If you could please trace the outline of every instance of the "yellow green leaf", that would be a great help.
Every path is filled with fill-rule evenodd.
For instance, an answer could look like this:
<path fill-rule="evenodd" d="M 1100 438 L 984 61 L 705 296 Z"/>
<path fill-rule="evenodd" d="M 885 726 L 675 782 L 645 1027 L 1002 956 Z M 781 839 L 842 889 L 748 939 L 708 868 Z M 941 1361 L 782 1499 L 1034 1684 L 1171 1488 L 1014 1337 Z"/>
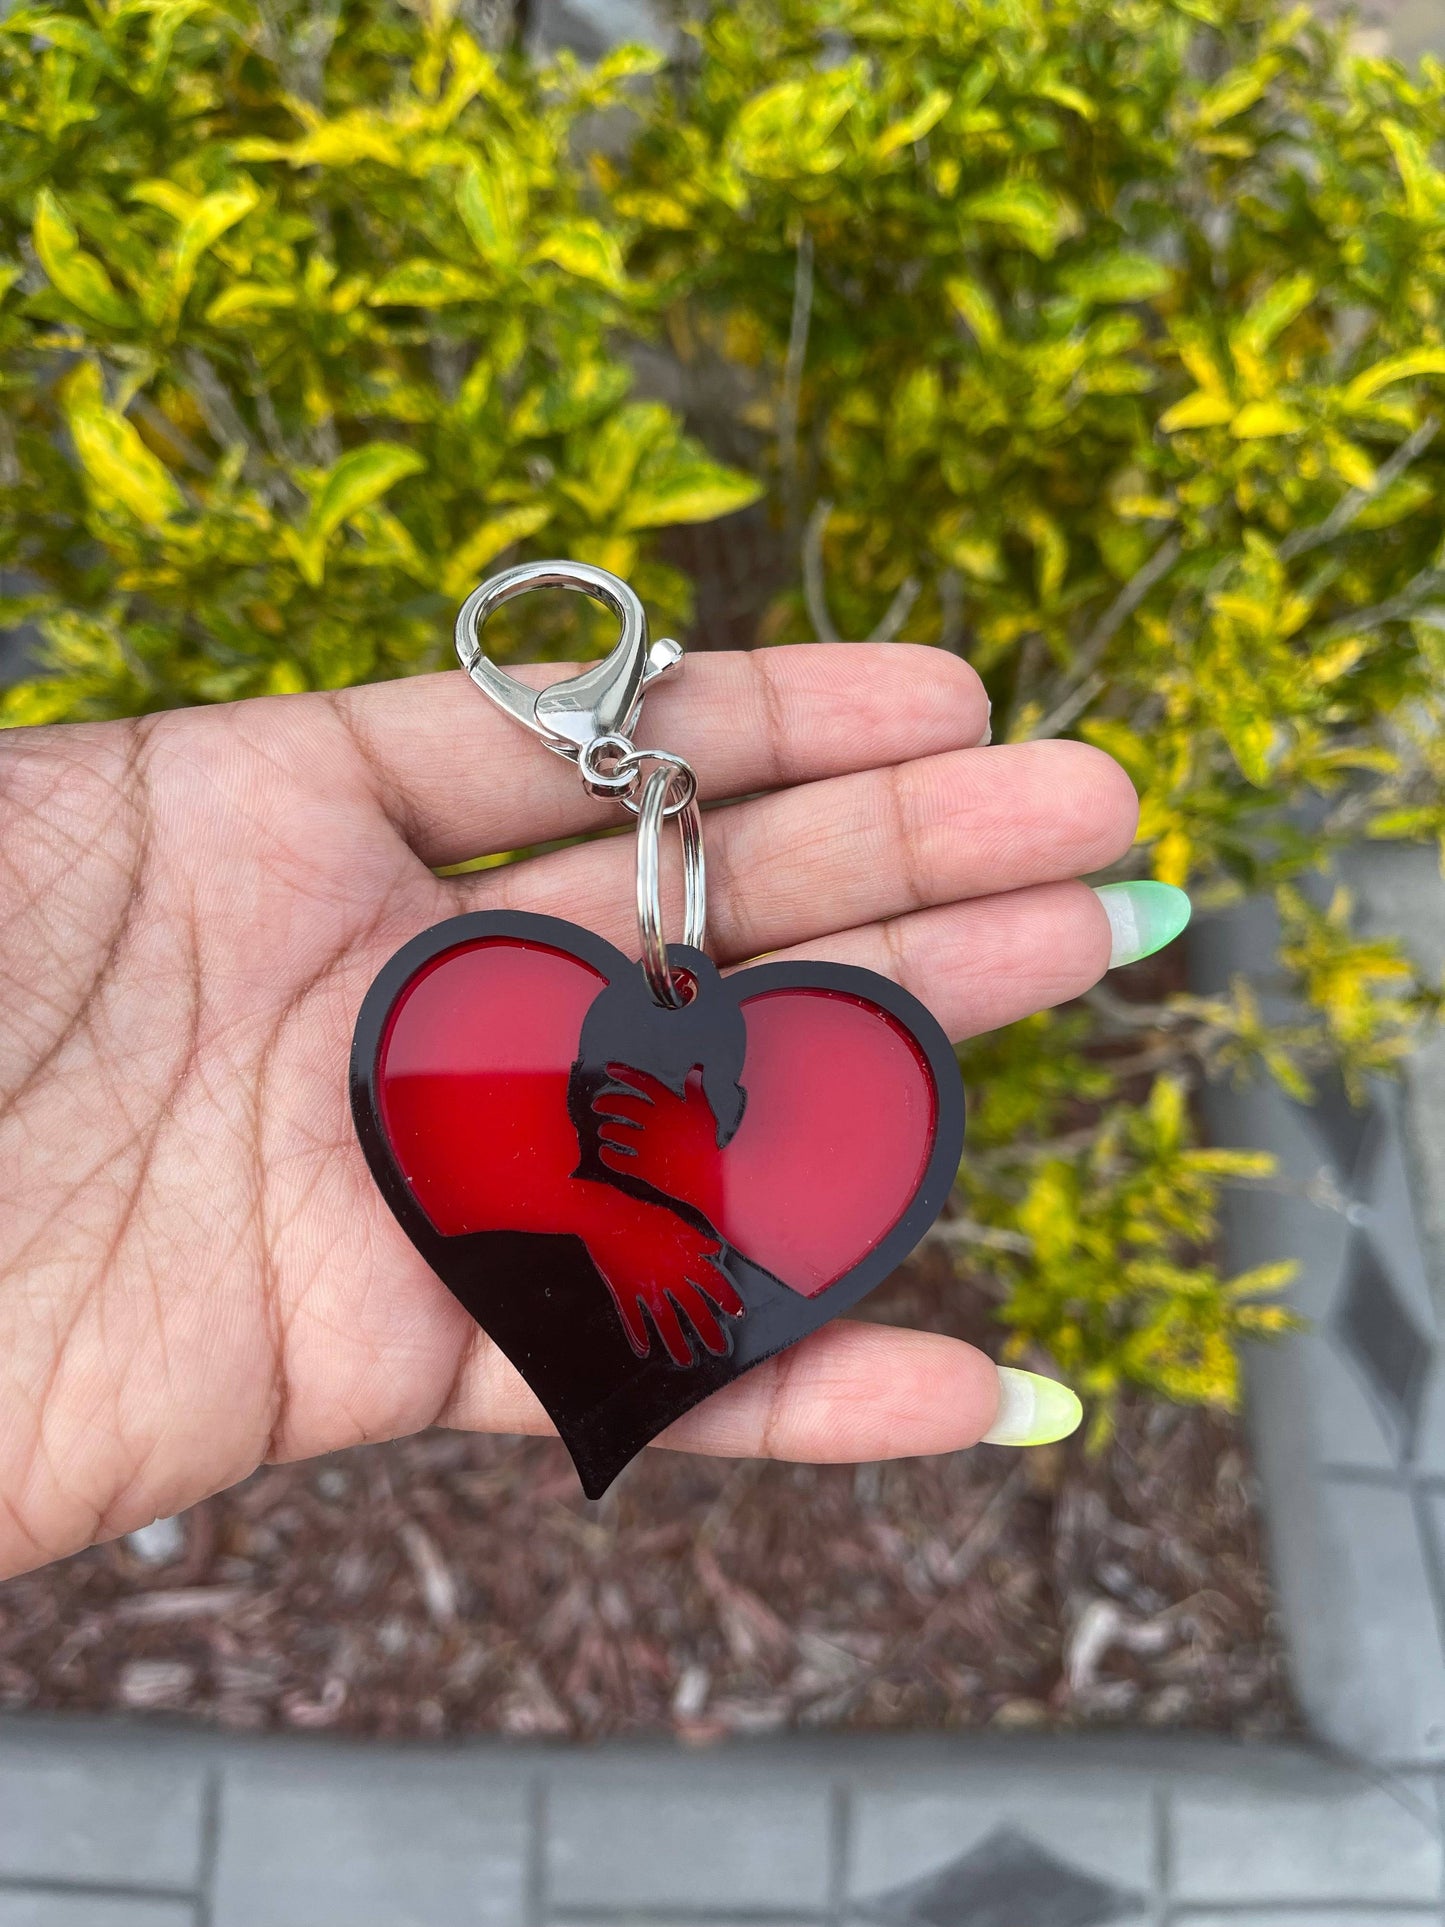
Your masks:
<path fill-rule="evenodd" d="M 298 293 L 294 285 L 280 285 L 244 281 L 234 283 L 220 292 L 206 309 L 206 321 L 218 325 L 237 315 L 295 307 Z"/>
<path fill-rule="evenodd" d="M 772 179 L 828 173 L 840 164 L 847 150 L 832 138 L 841 122 L 862 96 L 866 76 L 860 64 L 852 61 L 845 66 L 778 83 L 750 97 L 738 112 L 733 127 L 731 151 L 736 164 L 746 172 Z"/>
<path fill-rule="evenodd" d="M 1235 412 L 1234 402 L 1226 395 L 1201 389 L 1186 397 L 1165 412 L 1159 422 L 1160 429 L 1166 433 L 1173 433 L 1181 430 L 1221 425 L 1232 420 Z"/>
<path fill-rule="evenodd" d="M 83 314 L 112 328 L 135 327 L 138 317 L 132 305 L 116 290 L 100 260 L 80 247 L 76 231 L 49 187 L 42 187 L 37 195 L 32 234 L 37 255 L 56 291 Z"/>
<path fill-rule="evenodd" d="M 982 348 L 996 348 L 1001 336 L 1001 327 L 997 308 L 990 294 L 975 280 L 962 276 L 948 278 L 945 287 L 949 300 L 972 331 Z"/>
<path fill-rule="evenodd" d="M 325 573 L 325 549 L 331 537 L 348 518 L 381 498 L 398 480 L 421 471 L 427 463 L 414 449 L 395 443 L 375 442 L 347 452 L 325 473 L 315 491 L 306 523 L 290 545 L 305 578 L 314 587 L 320 585 Z"/>
<path fill-rule="evenodd" d="M 1386 358 L 1355 377 L 1347 387 L 1342 398 L 1344 407 L 1348 410 L 1359 408 L 1368 402 L 1383 388 L 1396 382 L 1428 375 L 1445 375 L 1445 349 L 1428 348 L 1409 351 Z"/>
<path fill-rule="evenodd" d="M 625 501 L 619 526 L 630 531 L 709 521 L 752 505 L 765 492 L 762 484 L 748 476 L 701 457 L 680 462 L 664 475 L 646 479 Z"/>
<path fill-rule="evenodd" d="M 1231 341 L 1240 348 L 1256 355 L 1262 354 L 1278 336 L 1313 300 L 1316 290 L 1315 280 L 1307 273 L 1301 272 L 1280 279 L 1253 301 L 1240 321 L 1231 332 Z"/>
<path fill-rule="evenodd" d="M 1101 255 L 1073 264 L 1061 270 L 1059 279 L 1064 289 L 1078 300 L 1104 304 L 1147 300 L 1165 292 L 1171 284 L 1172 274 L 1162 263 L 1147 255 L 1119 251 Z"/>
<path fill-rule="evenodd" d="M 484 162 L 475 161 L 463 171 L 456 192 L 457 210 L 482 259 L 496 269 L 514 265 L 517 257 L 517 235 L 526 216 L 528 194 L 521 166 L 513 150 L 501 143 L 493 143 Z"/>
<path fill-rule="evenodd" d="M 145 527 L 159 528 L 184 508 L 184 498 L 167 468 L 144 442 L 130 422 L 106 401 L 100 370 L 92 360 L 80 362 L 62 385 L 62 399 L 70 434 L 92 494 L 103 503 L 122 506 Z"/>
<path fill-rule="evenodd" d="M 458 302 L 477 299 L 488 291 L 488 282 L 450 263 L 418 258 L 400 264 L 382 277 L 366 298 L 370 306 L 409 306 L 435 308 Z"/>
<path fill-rule="evenodd" d="M 959 210 L 965 218 L 1005 229 L 1036 256 L 1047 259 L 1066 236 L 1077 228 L 1077 218 L 1063 199 L 1032 180 L 1006 181 L 964 199 Z"/>
<path fill-rule="evenodd" d="M 175 243 L 166 295 L 165 312 L 174 315 L 179 313 L 192 287 L 200 260 L 219 238 L 258 204 L 260 196 L 252 182 L 244 181 L 233 187 L 210 193 L 196 203 L 184 219 Z"/>
<path fill-rule="evenodd" d="M 549 262 L 576 277 L 614 290 L 624 284 L 624 272 L 621 251 L 616 239 L 593 220 L 579 219 L 555 227 L 543 236 L 533 250 L 530 259 L 535 262 Z"/>
<path fill-rule="evenodd" d="M 1297 413 L 1279 401 L 1260 401 L 1247 404 L 1240 409 L 1231 423 L 1231 434 L 1237 439 L 1254 439 L 1299 432 L 1306 425 Z"/>
<path fill-rule="evenodd" d="M 453 553 L 445 565 L 441 580 L 442 589 L 448 596 L 461 597 L 468 593 L 489 563 L 516 542 L 536 532 L 550 520 L 553 510 L 544 502 L 513 507 L 485 519 Z"/>
<path fill-rule="evenodd" d="M 1245 68 L 1238 69 L 1226 75 L 1204 94 L 1196 112 L 1197 125 L 1206 129 L 1216 127 L 1244 111 L 1261 97 L 1283 63 L 1278 56 L 1271 55 Z"/>
<path fill-rule="evenodd" d="M 952 95 L 944 88 L 933 88 L 912 112 L 883 130 L 873 144 L 873 153 L 876 159 L 885 159 L 901 148 L 921 139 L 936 125 L 951 104 Z"/>

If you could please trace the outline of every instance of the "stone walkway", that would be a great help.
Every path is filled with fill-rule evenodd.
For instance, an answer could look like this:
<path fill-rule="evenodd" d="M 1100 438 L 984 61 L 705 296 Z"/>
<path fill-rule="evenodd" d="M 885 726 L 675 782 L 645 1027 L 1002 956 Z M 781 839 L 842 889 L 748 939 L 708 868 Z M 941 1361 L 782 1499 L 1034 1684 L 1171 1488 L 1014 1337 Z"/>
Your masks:
<path fill-rule="evenodd" d="M 857 1739 L 743 1745 L 690 1756 L 660 1747 L 613 1745 L 586 1752 L 524 1745 L 415 1750 L 227 1739 L 166 1729 L 16 1720 L 0 1724 L 0 1927 L 604 1927 L 866 1927 L 1101 1927 L 1131 1921 L 1149 1927 L 1442 1927 L 1441 1779 L 1367 1775 L 1304 1752 L 1197 1740 Z"/>

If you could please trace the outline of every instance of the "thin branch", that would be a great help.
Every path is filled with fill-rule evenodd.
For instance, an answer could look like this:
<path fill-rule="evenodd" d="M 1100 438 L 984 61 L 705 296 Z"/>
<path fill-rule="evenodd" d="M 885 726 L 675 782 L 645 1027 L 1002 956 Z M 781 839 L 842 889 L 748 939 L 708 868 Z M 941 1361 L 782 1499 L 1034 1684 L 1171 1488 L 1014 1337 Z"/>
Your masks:
<path fill-rule="evenodd" d="M 785 507 L 790 530 L 797 531 L 802 493 L 799 435 L 802 384 L 807 352 L 813 297 L 813 242 L 810 230 L 802 228 L 797 245 L 792 310 L 787 354 L 784 367 L 779 419 L 779 454 Z"/>
<path fill-rule="evenodd" d="M 1121 589 L 1082 644 L 1073 662 L 1071 686 L 1030 735 L 1036 739 L 1052 736 L 1073 722 L 1104 688 L 1106 682 L 1097 672 L 1102 656 L 1119 629 L 1178 558 L 1182 545 L 1178 534 L 1170 534 Z"/>
<path fill-rule="evenodd" d="M 1327 646 L 1331 642 L 1355 635 L 1391 621 L 1408 619 L 1429 605 L 1432 598 L 1445 591 L 1445 569 L 1424 569 L 1417 574 L 1399 594 L 1378 604 L 1352 612 L 1328 625 L 1311 639 L 1316 648 Z"/>
<path fill-rule="evenodd" d="M 1030 740 L 1041 740 L 1054 737 L 1071 725 L 1105 688 L 1106 680 L 1101 673 L 1094 672 L 1073 688 L 1030 732 Z"/>
<path fill-rule="evenodd" d="M 1349 490 L 1319 524 L 1297 531 L 1280 543 L 1278 553 L 1281 559 L 1288 561 L 1333 540 L 1350 527 L 1367 505 L 1385 492 L 1425 450 L 1438 432 L 1438 420 L 1428 416 L 1413 433 L 1381 466 L 1370 488 Z"/>
<path fill-rule="evenodd" d="M 802 569 L 805 604 L 816 639 L 821 642 L 835 643 L 841 640 L 834 628 L 827 604 L 825 573 L 823 558 L 823 542 L 834 505 L 830 500 L 822 499 L 815 506 L 808 520 L 802 543 Z"/>
<path fill-rule="evenodd" d="M 879 624 L 865 640 L 872 642 L 890 642 L 897 638 L 914 606 L 920 592 L 920 586 L 916 578 L 910 575 L 901 584 Z"/>
<path fill-rule="evenodd" d="M 1033 1241 L 1023 1234 L 1003 1228 L 986 1226 L 966 1218 L 956 1217 L 936 1222 L 929 1235 L 929 1241 L 949 1246 L 967 1245 L 1027 1256 L 1033 1252 Z"/>
<path fill-rule="evenodd" d="M 964 607 L 961 577 L 956 569 L 951 568 L 943 570 L 938 578 L 937 587 L 941 610 L 941 628 L 939 646 L 953 653 L 957 653 L 964 639 Z"/>

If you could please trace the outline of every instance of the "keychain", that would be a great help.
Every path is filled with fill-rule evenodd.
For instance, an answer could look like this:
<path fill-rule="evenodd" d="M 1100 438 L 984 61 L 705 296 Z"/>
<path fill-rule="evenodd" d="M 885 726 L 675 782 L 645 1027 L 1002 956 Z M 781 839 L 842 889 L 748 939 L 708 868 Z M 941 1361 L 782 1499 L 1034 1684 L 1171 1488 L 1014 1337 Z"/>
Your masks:
<path fill-rule="evenodd" d="M 368 991 L 357 1021 L 351 1063 L 352 1115 L 374 1178 L 412 1244 L 536 1392 L 569 1450 L 587 1496 L 597 1498 L 645 1444 L 699 1401 L 851 1307 L 909 1254 L 943 1207 L 961 1156 L 965 1107 L 954 1051 L 930 1012 L 894 982 L 862 968 L 817 962 L 762 963 L 722 976 L 706 954 L 706 879 L 696 774 L 679 755 L 634 746 L 645 690 L 682 658 L 677 642 L 650 643 L 642 603 L 623 581 L 589 564 L 525 563 L 483 583 L 461 607 L 455 635 L 462 667 L 493 703 L 577 768 L 587 791 L 636 817 L 639 964 L 587 929 L 555 917 L 504 910 L 460 915 L 421 933 L 389 960 Z M 521 593 L 559 587 L 589 595 L 620 619 L 621 638 L 600 664 L 539 694 L 506 675 L 484 652 L 480 635 L 489 614 Z M 681 944 L 665 942 L 660 887 L 661 837 L 670 822 L 681 832 L 685 906 Z"/>

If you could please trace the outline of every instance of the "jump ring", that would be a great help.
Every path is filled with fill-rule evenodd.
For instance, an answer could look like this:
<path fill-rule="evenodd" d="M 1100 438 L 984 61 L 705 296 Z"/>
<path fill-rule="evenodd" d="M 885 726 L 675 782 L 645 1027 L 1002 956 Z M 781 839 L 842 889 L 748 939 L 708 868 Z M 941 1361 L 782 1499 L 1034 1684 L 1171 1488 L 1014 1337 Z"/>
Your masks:
<path fill-rule="evenodd" d="M 664 766 L 669 772 L 668 796 L 664 812 L 665 817 L 670 820 L 681 815 L 694 803 L 698 788 L 696 773 L 684 758 L 671 752 L 651 749 L 634 749 L 629 745 L 626 753 L 619 757 L 616 767 L 617 773 L 639 774 L 644 764 L 652 763 Z M 630 793 L 619 797 L 625 808 L 639 815 L 641 805 Z"/>
<path fill-rule="evenodd" d="M 656 768 L 646 780 L 638 807 L 637 908 L 643 967 L 655 1000 L 666 1008 L 681 1008 L 689 998 L 671 967 L 664 935 L 660 877 L 660 831 L 668 812 L 668 793 L 677 777 L 673 768 Z M 684 875 L 684 945 L 702 950 L 706 936 L 706 883 L 700 811 L 690 795 L 672 813 L 678 817 L 681 835 Z"/>
<path fill-rule="evenodd" d="M 635 803 L 631 803 L 629 794 L 638 784 L 638 768 L 627 760 L 634 753 L 631 740 L 622 734 L 610 733 L 593 738 L 578 754 L 578 764 L 587 792 L 597 798 L 622 800 L 635 810 Z M 613 770 L 605 771 L 599 767 L 600 759 L 615 758 Z"/>

